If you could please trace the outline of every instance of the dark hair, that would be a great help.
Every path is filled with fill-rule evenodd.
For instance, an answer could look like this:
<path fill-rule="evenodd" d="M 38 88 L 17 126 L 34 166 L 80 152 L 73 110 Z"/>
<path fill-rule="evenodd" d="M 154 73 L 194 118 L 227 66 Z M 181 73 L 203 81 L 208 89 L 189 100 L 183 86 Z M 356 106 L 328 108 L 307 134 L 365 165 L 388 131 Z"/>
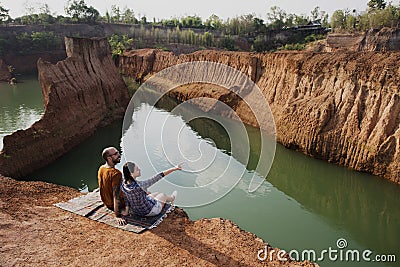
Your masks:
<path fill-rule="evenodd" d="M 123 170 L 124 180 L 126 184 L 128 181 L 132 181 L 134 180 L 131 174 L 134 170 L 135 166 L 135 163 L 131 162 L 126 162 L 123 167 Z"/>

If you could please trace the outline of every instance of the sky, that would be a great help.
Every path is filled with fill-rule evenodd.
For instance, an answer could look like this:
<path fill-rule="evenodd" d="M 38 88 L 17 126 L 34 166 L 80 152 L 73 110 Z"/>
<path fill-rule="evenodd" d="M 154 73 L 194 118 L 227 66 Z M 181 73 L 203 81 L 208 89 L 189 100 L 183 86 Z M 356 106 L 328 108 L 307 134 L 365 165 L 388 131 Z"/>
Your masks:
<path fill-rule="evenodd" d="M 121 10 L 125 7 L 132 9 L 136 17 L 145 15 L 150 22 L 153 18 L 160 19 L 166 19 L 190 15 L 197 15 L 204 19 L 214 14 L 223 19 L 232 18 L 240 15 L 251 14 L 255 14 L 258 18 L 266 19 L 266 15 L 272 6 L 277 6 L 289 13 L 309 15 L 311 11 L 314 7 L 319 6 L 321 10 L 326 11 L 330 16 L 335 10 L 347 8 L 351 10 L 364 11 L 367 9 L 367 4 L 368 0 L 354 0 L 350 1 L 346 0 L 319 0 L 244 0 L 240 1 L 230 0 L 202 0 L 198 1 L 170 0 L 113 0 L 109 1 L 99 0 L 85 0 L 86 5 L 95 7 L 99 11 L 101 15 L 105 15 L 106 11 L 111 9 L 112 4 L 118 6 Z M 27 14 L 27 7 L 37 7 L 47 3 L 51 12 L 61 15 L 65 15 L 63 7 L 67 5 L 67 0 L 0 0 L 0 5 L 10 10 L 10 16 L 13 18 Z M 394 0 L 393 3 L 397 5 L 400 0 Z"/>

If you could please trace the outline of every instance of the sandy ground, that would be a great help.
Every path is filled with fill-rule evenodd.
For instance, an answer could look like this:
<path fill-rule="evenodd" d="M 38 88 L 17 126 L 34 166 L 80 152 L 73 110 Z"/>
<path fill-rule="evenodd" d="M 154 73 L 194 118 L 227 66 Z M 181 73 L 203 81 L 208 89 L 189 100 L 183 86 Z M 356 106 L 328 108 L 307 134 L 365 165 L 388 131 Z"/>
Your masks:
<path fill-rule="evenodd" d="M 218 218 L 212 219 L 204 219 L 194 222 L 189 220 L 185 212 L 178 208 L 172 213 L 155 229 L 139 234 L 129 232 L 114 228 L 62 210 L 52 205 L 55 203 L 68 200 L 80 194 L 77 190 L 70 188 L 42 182 L 23 182 L 0 176 L 0 266 L 83 266 L 113 266 L 117 265 L 128 266 L 282 266 L 315 266 L 308 262 L 281 262 L 276 260 L 260 262 L 257 257 L 257 252 L 267 244 L 262 240 L 254 235 L 242 230 L 230 221 Z"/>

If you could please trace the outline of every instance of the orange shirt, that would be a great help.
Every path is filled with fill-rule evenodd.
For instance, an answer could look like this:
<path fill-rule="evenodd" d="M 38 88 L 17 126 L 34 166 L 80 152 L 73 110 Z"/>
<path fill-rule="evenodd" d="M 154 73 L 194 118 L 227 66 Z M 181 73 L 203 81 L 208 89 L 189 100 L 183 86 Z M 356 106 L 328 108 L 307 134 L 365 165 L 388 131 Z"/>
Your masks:
<path fill-rule="evenodd" d="M 99 168 L 98 173 L 98 183 L 99 185 L 101 198 L 103 202 L 108 208 L 112 210 L 114 209 L 113 194 L 113 187 L 117 185 L 119 190 L 122 180 L 122 173 L 118 170 L 114 168 L 107 168 L 103 165 Z M 124 199 L 121 191 L 120 196 L 120 208 L 125 206 L 124 205 Z"/>

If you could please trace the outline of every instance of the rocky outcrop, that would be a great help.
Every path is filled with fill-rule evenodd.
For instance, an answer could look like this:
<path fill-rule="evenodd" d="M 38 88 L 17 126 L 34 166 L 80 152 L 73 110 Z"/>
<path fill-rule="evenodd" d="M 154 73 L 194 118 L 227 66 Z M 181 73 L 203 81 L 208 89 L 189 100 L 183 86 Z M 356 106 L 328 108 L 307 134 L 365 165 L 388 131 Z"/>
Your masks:
<path fill-rule="evenodd" d="M 191 221 L 182 209 L 177 208 L 159 225 L 150 231 L 146 231 L 140 235 L 114 228 L 62 210 L 52 205 L 82 195 L 75 189 L 49 183 L 17 181 L 0 175 L 0 225 L 1 229 L 0 242 L 0 266 L 47 266 L 51 265 L 74 266 L 110 266 L 116 265 L 121 266 L 268 266 L 315 267 L 319 265 L 308 261 L 300 262 L 290 260 L 288 254 L 270 245 L 253 234 L 244 231 L 235 224 L 228 220 L 216 218 Z M 136 249 L 127 251 L 127 247 Z"/>
<path fill-rule="evenodd" d="M 400 184 L 400 68 L 397 63 L 400 59 L 400 52 L 384 53 L 369 52 L 363 53 L 348 52 L 332 53 L 304 53 L 306 52 L 257 54 L 230 52 L 204 51 L 187 55 L 175 56 L 171 53 L 155 50 L 139 50 L 125 53 L 119 60 L 119 67 L 122 72 L 141 81 L 160 70 L 179 63 L 191 61 L 210 61 L 222 63 L 240 70 L 257 83 L 269 103 L 275 119 L 277 134 L 277 141 L 288 147 L 296 149 L 314 157 L 324 159 L 353 169 L 378 175 Z M 172 92 L 182 101 L 193 97 L 204 96 L 220 99 L 225 92 L 221 90 L 203 90 L 199 87 L 192 91 L 181 87 Z M 238 113 L 245 122 L 253 125 L 252 114 L 241 110 L 240 100 L 236 100 Z"/>
<path fill-rule="evenodd" d="M 10 71 L 9 66 L 3 61 L 5 60 L 0 59 L 0 81 L 6 81 L 8 82 L 12 77 L 12 75 Z"/>
<path fill-rule="evenodd" d="M 362 33 L 346 34 L 329 34 L 326 40 L 324 51 L 329 52 L 340 50 L 344 50 L 357 52 L 362 51 L 374 51 L 378 52 L 395 51 L 400 51 L 400 29 L 396 28 L 382 28 L 381 30 L 371 29 L 367 31 Z"/>
<path fill-rule="evenodd" d="M 3 149 L 0 153 L 0 173 L 17 178 L 28 174 L 52 162 L 94 133 L 97 128 L 108 124 L 118 118 L 122 118 L 129 100 L 128 91 L 111 57 L 110 48 L 106 39 L 93 39 L 65 38 L 68 58 L 55 64 L 39 60 L 38 64 L 39 80 L 42 88 L 45 110 L 43 117 L 26 130 L 20 130 L 3 138 Z"/>

